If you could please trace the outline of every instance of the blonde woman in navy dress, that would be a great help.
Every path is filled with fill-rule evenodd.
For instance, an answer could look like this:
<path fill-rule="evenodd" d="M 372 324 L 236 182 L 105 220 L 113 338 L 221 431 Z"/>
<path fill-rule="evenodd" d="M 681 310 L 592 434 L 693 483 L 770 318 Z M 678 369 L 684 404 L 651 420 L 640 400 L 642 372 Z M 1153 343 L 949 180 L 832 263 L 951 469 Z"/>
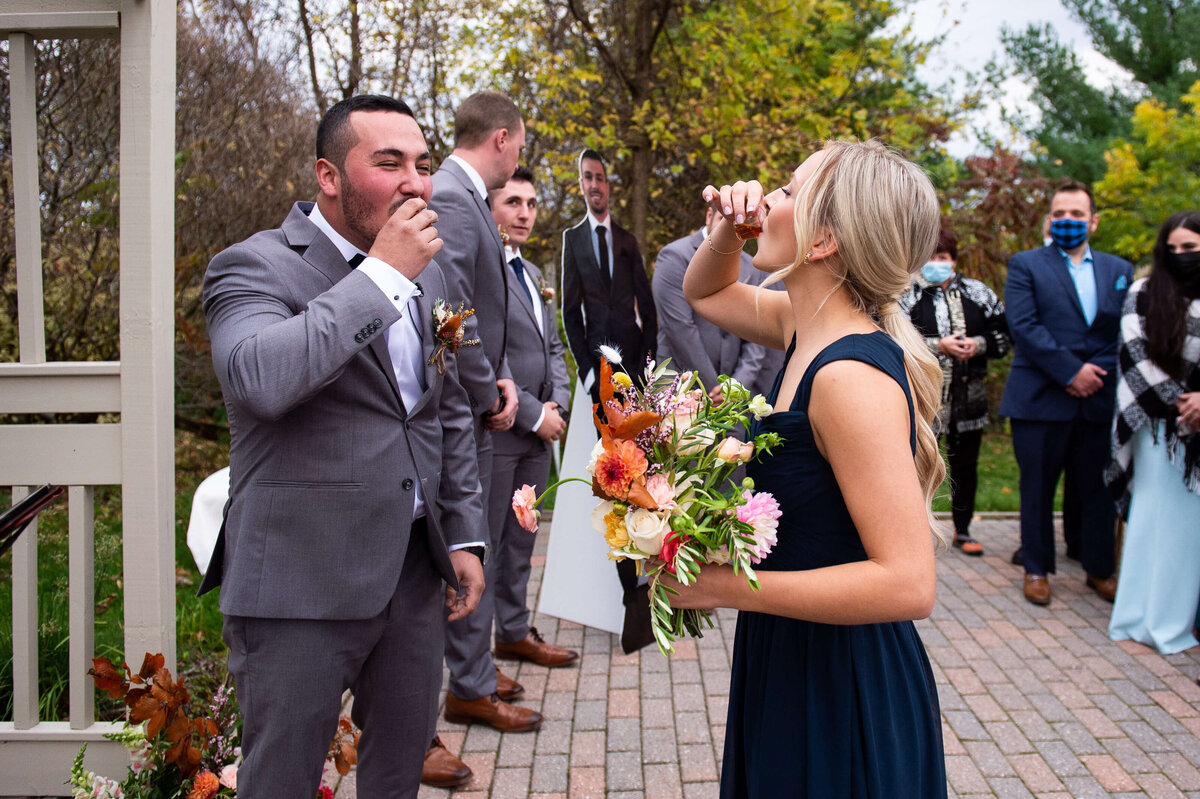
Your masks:
<path fill-rule="evenodd" d="M 935 601 L 935 528 L 929 501 L 946 472 L 930 424 L 940 405 L 942 370 L 896 301 L 933 252 L 940 222 L 934 189 L 920 168 L 878 143 L 831 142 L 796 168 L 784 185 L 767 194 L 757 181 L 704 189 L 703 196 L 723 218 L 689 264 L 684 292 L 699 314 L 739 336 L 789 353 L 770 397 L 776 411 L 758 424 L 785 438 L 775 455 L 749 466 L 758 490 L 773 492 L 782 508 L 776 548 L 759 565 L 762 590 L 754 591 L 727 566 L 708 566 L 674 601 L 678 607 L 730 607 L 739 609 L 721 790 L 724 798 L 830 797 L 946 797 L 946 786 L 939 707 L 929 661 L 912 621 L 930 615 Z M 754 262 L 787 292 L 759 291 L 738 281 L 739 242 L 732 223 L 766 214 Z"/>

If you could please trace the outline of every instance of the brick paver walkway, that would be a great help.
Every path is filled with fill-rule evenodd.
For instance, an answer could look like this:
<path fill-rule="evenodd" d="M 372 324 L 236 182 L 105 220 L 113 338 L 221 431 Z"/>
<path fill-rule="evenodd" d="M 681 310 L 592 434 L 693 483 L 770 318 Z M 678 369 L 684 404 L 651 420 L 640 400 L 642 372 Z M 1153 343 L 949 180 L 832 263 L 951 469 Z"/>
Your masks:
<path fill-rule="evenodd" d="M 1166 658 L 1139 644 L 1111 642 L 1105 634 L 1110 606 L 1084 587 L 1079 564 L 1063 560 L 1051 582 L 1055 597 L 1048 608 L 1025 603 L 1020 590 L 1021 570 L 1007 562 L 1018 541 L 1015 520 L 977 521 L 972 532 L 987 548 L 984 558 L 969 558 L 954 550 L 939 555 L 939 599 L 932 617 L 918 624 L 933 664 L 943 712 L 950 796 L 1049 797 L 1200 797 L 1200 647 Z M 669 662 L 652 648 L 631 656 L 622 656 L 612 635 L 542 616 L 534 622 L 551 642 L 583 650 L 579 667 L 550 670 L 528 664 L 502 663 L 527 689 L 521 703 L 539 709 L 547 718 L 540 732 L 502 735 L 486 727 L 438 723 L 442 740 L 474 769 L 474 780 L 458 792 L 422 788 L 421 799 L 604 797 L 630 799 L 716 798 L 728 695 L 729 663 L 736 615 L 722 610 L 718 627 L 699 640 L 682 642 Z M 533 592 L 540 580 L 545 544 L 544 535 L 536 552 Z M 352 774 L 338 796 L 354 797 Z"/>

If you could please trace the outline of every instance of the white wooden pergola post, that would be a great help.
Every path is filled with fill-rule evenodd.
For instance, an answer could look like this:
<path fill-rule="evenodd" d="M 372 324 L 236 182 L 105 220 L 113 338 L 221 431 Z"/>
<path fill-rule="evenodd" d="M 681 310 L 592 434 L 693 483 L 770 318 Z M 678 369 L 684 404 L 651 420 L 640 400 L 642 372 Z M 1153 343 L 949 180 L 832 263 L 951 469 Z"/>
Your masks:
<path fill-rule="evenodd" d="M 66 723 L 39 719 L 38 655 L 37 530 L 32 524 L 12 550 L 14 718 L 0 721 L 0 796 L 59 796 L 68 792 L 65 783 L 72 759 L 82 743 L 89 742 L 87 767 L 118 778 L 129 762 L 125 750 L 101 737 L 120 725 L 94 722 L 94 691 L 88 675 L 94 640 L 93 506 L 95 485 L 122 486 L 125 654 L 136 667 L 144 652 L 161 652 L 175 669 L 173 388 L 174 314 L 174 138 L 176 7 L 174 0 L 5 0 L 0 7 L 0 33 L 9 43 L 15 234 L 17 265 L 20 362 L 0 364 L 0 414 L 118 412 L 119 424 L 0 425 L 0 484 L 13 486 L 14 501 L 42 482 L 69 486 L 70 719 Z M 37 148 L 35 42 L 40 39 L 118 37 L 121 45 L 120 112 L 120 362 L 47 363 L 45 351 Z"/>

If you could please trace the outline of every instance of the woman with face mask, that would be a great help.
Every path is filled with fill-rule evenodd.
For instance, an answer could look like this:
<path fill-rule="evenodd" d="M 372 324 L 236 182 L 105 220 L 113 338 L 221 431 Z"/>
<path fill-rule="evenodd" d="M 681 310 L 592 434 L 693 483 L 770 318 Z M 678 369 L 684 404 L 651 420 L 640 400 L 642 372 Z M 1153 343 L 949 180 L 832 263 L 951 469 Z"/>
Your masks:
<path fill-rule="evenodd" d="M 1165 655 L 1199 645 L 1195 633 L 1200 585 L 1200 391 L 1200 210 L 1173 214 L 1161 228 L 1153 252 L 1153 266 L 1148 277 L 1134 281 L 1125 300 L 1121 322 L 1116 415 L 1113 428 L 1112 459 L 1104 477 L 1121 513 L 1128 512 L 1118 588 L 1108 632 L 1113 640 L 1133 639 L 1155 647 Z"/>
<path fill-rule="evenodd" d="M 968 532 L 974 511 L 977 482 L 977 462 L 988 411 L 986 391 L 987 359 L 1003 357 L 1011 348 L 1003 303 L 985 283 L 955 273 L 957 257 L 957 238 L 951 230 L 941 229 L 933 258 L 924 265 L 909 291 L 899 299 L 900 304 L 937 358 L 943 371 L 942 408 L 934 424 L 935 434 L 945 437 L 951 482 L 952 517 L 955 530 L 953 545 L 967 555 L 982 556 L 983 548 Z"/>

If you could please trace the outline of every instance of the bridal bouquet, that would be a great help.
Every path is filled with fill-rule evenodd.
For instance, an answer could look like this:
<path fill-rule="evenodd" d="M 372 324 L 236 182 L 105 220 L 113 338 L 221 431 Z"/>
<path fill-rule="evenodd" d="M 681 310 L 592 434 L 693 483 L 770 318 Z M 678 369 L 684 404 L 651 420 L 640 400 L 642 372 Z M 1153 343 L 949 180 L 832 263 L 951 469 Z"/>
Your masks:
<path fill-rule="evenodd" d="M 752 397 L 743 385 L 725 375 L 720 378 L 720 401 L 715 403 L 694 373 L 675 373 L 664 363 L 646 365 L 644 390 L 636 387 L 627 372 L 613 372 L 612 364 L 620 365 L 620 353 L 602 346 L 600 404 L 593 409 L 600 436 L 587 465 L 593 492 L 600 500 L 592 515 L 592 526 L 606 538 L 611 560 L 637 560 L 640 573 L 648 575 L 654 636 L 663 655 L 673 651 L 672 642 L 686 634 L 698 637 L 714 623 L 706 610 L 676 610 L 669 605 L 669 595 L 677 593 L 660 579 L 665 571 L 685 586 L 694 581 L 703 563 L 728 564 L 754 588 L 759 586 L 754 567 L 775 545 L 779 506 L 769 493 L 755 493 L 749 477 L 736 485 L 730 477 L 739 466 L 782 442 L 778 434 L 768 432 L 743 443 L 731 435 L 740 427 L 749 430 L 749 415 L 761 418 L 773 410 L 761 395 Z M 536 496 L 534 487 L 525 485 L 513 495 L 513 508 L 524 529 L 536 532 L 541 497 Z"/>

